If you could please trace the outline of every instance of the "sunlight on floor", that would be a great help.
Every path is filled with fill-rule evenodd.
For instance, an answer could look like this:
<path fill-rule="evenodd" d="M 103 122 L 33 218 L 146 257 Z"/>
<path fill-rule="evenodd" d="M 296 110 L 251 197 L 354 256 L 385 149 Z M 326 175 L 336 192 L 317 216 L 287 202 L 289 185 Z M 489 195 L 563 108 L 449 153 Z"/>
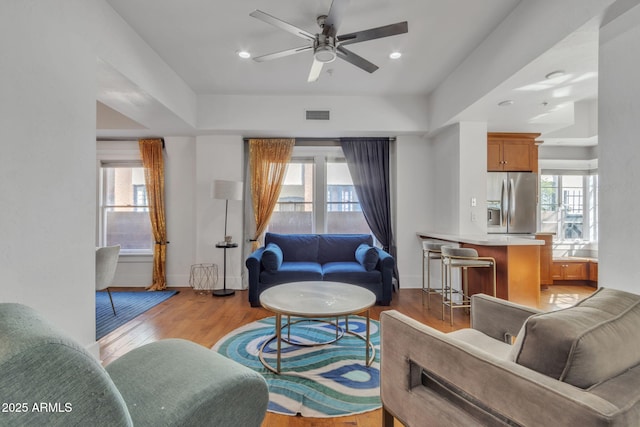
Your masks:
<path fill-rule="evenodd" d="M 581 286 L 569 290 L 565 288 L 560 290 L 560 286 L 553 286 L 546 290 L 541 291 L 541 308 L 546 311 L 558 310 L 569 307 L 574 305 L 591 294 L 596 289 Z"/>

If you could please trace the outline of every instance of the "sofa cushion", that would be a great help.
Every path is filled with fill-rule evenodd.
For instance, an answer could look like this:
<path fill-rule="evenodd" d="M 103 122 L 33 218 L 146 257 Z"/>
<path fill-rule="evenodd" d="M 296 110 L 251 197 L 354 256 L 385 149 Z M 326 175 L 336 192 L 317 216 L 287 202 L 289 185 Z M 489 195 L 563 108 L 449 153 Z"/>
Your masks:
<path fill-rule="evenodd" d="M 283 262 L 318 262 L 318 254 L 319 236 L 314 234 L 287 234 L 265 233 L 265 244 L 274 243 L 278 245 L 282 251 L 283 255 Z"/>
<path fill-rule="evenodd" d="M 282 251 L 278 245 L 274 243 L 269 243 L 265 248 L 262 254 L 262 263 L 265 269 L 270 272 L 277 271 L 280 267 L 283 261 L 283 255 Z"/>
<path fill-rule="evenodd" d="M 366 271 L 370 271 L 374 270 L 379 260 L 379 256 L 376 248 L 362 242 L 357 248 L 355 252 L 355 257 L 358 262 L 364 267 Z"/>
<path fill-rule="evenodd" d="M 323 280 L 330 281 L 343 282 L 357 284 L 372 284 L 381 283 L 381 272 L 377 270 L 368 271 L 359 263 L 355 261 L 351 261 L 349 262 L 330 262 L 322 265 L 323 275 Z"/>
<path fill-rule="evenodd" d="M 330 262 L 345 262 L 356 261 L 355 252 L 359 245 L 363 243 L 372 245 L 373 241 L 371 235 L 365 234 L 324 234 L 319 236 L 319 245 L 318 262 L 324 264 Z"/>
<path fill-rule="evenodd" d="M 531 316 L 522 327 L 511 354 L 511 359 L 517 363 L 561 381 L 583 388 L 587 388 L 613 377 L 640 363 L 640 296 L 621 291 L 602 288 L 571 308 Z"/>
<path fill-rule="evenodd" d="M 260 280 L 263 284 L 268 285 L 292 282 L 297 281 L 302 281 L 323 280 L 322 267 L 319 263 L 311 262 L 286 262 L 285 260 L 277 271 L 271 272 L 265 270 L 260 273 Z"/>

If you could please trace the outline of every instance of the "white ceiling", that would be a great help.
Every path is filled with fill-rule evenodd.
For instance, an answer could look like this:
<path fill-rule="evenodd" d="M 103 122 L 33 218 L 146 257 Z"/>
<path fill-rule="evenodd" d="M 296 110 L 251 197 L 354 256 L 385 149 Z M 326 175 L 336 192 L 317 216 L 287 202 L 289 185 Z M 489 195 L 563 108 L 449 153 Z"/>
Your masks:
<path fill-rule="evenodd" d="M 411 94 L 428 94 L 450 74 L 520 2 L 513 0 L 352 0 L 347 8 L 338 35 L 408 20 L 409 33 L 351 45 L 349 49 L 381 67 L 375 73 L 369 74 L 339 59 L 325 67 L 319 80 L 313 84 L 306 81 L 312 61 L 312 52 L 307 52 L 263 63 L 238 58 L 237 52 L 244 49 L 256 56 L 305 45 L 305 40 L 249 16 L 250 11 L 259 9 L 312 33 L 320 32 L 315 18 L 328 12 L 332 0 L 216 0 L 106 0 L 114 9 L 197 94 L 368 95 Z M 597 98 L 597 70 L 598 26 L 593 24 L 572 35 L 459 115 L 462 120 L 487 120 L 492 131 L 552 132 L 573 123 L 573 102 Z M 566 70 L 566 76 L 551 81 L 544 78 L 546 74 L 557 69 Z M 563 144 L 564 139 L 580 146 L 580 139 L 565 135 L 552 143 Z M 508 99 L 516 101 L 511 107 L 497 107 L 497 102 Z M 393 60 L 387 55 L 396 49 L 403 53 L 401 59 Z"/>

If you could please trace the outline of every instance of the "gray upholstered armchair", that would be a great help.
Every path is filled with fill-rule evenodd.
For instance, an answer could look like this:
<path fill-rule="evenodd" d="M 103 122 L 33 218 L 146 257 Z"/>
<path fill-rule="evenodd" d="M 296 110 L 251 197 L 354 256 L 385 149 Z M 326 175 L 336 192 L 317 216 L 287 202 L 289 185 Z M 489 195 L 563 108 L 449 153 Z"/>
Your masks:
<path fill-rule="evenodd" d="M 115 246 L 100 247 L 96 248 L 96 258 L 95 262 L 96 278 L 96 290 L 99 291 L 106 289 L 109 297 L 114 315 L 116 315 L 116 311 L 111 294 L 109 289 L 114 279 L 117 267 L 120 249 L 120 245 L 113 245 Z"/>
<path fill-rule="evenodd" d="M 175 339 L 158 341 L 131 351 L 105 368 L 96 359 L 31 309 L 22 304 L 0 304 L 0 393 L 1 397 L 0 426 L 173 426 L 259 426 L 264 418 L 268 401 L 267 383 L 259 374 L 215 352 L 188 341 Z"/>
<path fill-rule="evenodd" d="M 445 334 L 392 310 L 381 313 L 381 392 L 384 426 L 391 426 L 394 416 L 407 426 L 640 426 L 640 296 L 610 289 L 601 289 L 573 307 L 546 313 L 485 295 L 472 296 L 471 328 Z"/>

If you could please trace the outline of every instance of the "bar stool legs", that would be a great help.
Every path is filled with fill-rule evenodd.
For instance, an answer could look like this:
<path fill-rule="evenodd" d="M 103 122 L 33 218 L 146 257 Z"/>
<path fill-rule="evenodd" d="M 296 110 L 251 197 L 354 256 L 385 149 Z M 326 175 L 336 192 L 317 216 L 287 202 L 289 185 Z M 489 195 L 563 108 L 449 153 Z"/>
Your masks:
<path fill-rule="evenodd" d="M 430 310 L 430 296 L 433 294 L 442 294 L 444 285 L 442 270 L 441 273 L 441 287 L 437 288 L 431 288 L 431 276 L 430 272 L 432 260 L 441 260 L 441 247 L 447 244 L 443 243 L 424 241 L 422 242 L 423 248 L 422 283 L 422 292 L 427 295 L 427 306 Z M 426 273 L 426 281 L 425 278 L 425 271 Z"/>
<path fill-rule="evenodd" d="M 484 267 L 485 268 L 492 268 L 493 278 L 493 296 L 496 297 L 496 263 L 494 258 L 490 257 L 479 257 L 477 251 L 471 248 L 459 248 L 451 246 L 443 246 L 441 249 L 441 259 L 444 277 L 443 281 L 442 316 L 444 322 L 445 311 L 448 306 L 451 324 L 453 327 L 453 311 L 457 308 L 471 308 L 470 297 L 468 287 L 468 268 Z M 460 290 L 453 288 L 452 277 L 452 268 L 460 268 L 462 274 Z M 458 297 L 454 301 L 454 296 Z"/>

